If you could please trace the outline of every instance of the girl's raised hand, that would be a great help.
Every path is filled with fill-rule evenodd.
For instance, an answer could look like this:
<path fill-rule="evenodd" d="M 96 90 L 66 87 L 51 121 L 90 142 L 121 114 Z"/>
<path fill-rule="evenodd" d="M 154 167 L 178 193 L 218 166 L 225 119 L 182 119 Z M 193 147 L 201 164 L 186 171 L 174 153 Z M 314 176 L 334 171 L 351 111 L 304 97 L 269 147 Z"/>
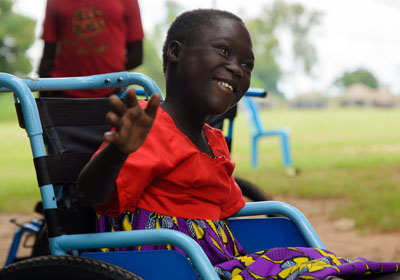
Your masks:
<path fill-rule="evenodd" d="M 121 152 L 126 154 L 134 152 L 141 146 L 150 130 L 154 121 L 158 107 L 160 103 L 160 96 L 157 94 L 153 94 L 144 110 L 139 106 L 134 89 L 129 89 L 125 103 L 120 98 L 115 95 L 111 96 L 109 100 L 112 110 L 107 115 L 107 121 L 114 129 L 113 131 L 104 133 L 104 139 L 106 142 L 113 143 Z"/>

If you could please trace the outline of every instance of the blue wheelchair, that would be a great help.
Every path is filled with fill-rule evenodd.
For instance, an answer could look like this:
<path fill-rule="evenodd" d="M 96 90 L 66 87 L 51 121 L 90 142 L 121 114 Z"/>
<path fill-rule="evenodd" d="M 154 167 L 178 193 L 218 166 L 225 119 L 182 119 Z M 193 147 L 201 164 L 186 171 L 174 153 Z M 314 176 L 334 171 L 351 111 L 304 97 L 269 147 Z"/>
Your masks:
<path fill-rule="evenodd" d="M 50 251 L 50 255 L 32 257 L 22 260 L 17 260 L 15 254 L 9 254 L 6 265 L 0 271 L 0 279 L 176 279 L 219 279 L 212 265 L 199 245 L 189 237 L 179 232 L 167 229 L 139 230 L 120 232 L 94 233 L 94 214 L 91 208 L 80 205 L 74 197 L 74 184 L 80 171 L 100 144 L 101 140 L 98 136 L 110 128 L 105 121 L 105 114 L 109 110 L 107 98 L 74 99 L 54 98 L 34 98 L 31 92 L 44 90 L 86 89 L 101 88 L 117 88 L 137 85 L 145 97 L 161 92 L 157 85 L 147 76 L 137 73 L 122 72 L 75 78 L 48 78 L 35 80 L 23 79 L 4 73 L 0 73 L 0 88 L 14 92 L 16 106 L 21 127 L 25 128 L 30 142 L 42 202 L 38 211 L 43 211 L 44 221 L 33 221 L 22 226 L 14 239 L 10 252 L 19 246 L 21 233 L 28 231 L 39 236 L 39 229 L 43 229 L 42 223 L 45 223 L 46 242 Z M 233 234 L 249 253 L 270 248 L 295 246 L 321 248 L 325 248 L 310 224 L 301 212 L 290 205 L 276 201 L 247 203 L 242 209 L 228 220 Z M 99 248 L 115 248 L 153 244 L 171 244 L 180 248 L 185 252 L 186 256 L 175 251 L 163 250 L 146 251 L 100 252 Z M 278 214 L 280 217 L 251 217 L 251 216 Z"/>

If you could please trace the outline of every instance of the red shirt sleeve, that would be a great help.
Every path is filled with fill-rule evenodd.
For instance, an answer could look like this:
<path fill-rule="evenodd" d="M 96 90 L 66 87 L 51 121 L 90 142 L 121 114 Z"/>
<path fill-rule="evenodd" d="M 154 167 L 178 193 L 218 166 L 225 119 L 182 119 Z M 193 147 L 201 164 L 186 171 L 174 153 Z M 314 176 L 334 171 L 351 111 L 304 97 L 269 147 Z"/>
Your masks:
<path fill-rule="evenodd" d="M 144 37 L 144 33 L 140 14 L 140 10 L 139 5 L 137 0 L 124 0 L 125 10 L 125 17 L 126 23 L 127 29 L 126 27 L 127 35 L 126 33 L 127 42 L 130 42 L 142 40 Z"/>

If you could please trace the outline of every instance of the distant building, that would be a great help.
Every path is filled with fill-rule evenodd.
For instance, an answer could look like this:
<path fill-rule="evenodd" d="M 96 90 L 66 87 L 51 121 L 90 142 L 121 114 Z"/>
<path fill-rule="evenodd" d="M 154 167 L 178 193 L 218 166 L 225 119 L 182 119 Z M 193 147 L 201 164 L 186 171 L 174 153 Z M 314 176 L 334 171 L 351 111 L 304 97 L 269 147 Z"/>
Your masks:
<path fill-rule="evenodd" d="M 340 104 L 343 106 L 380 107 L 385 108 L 391 108 L 400 106 L 400 97 L 391 93 L 387 88 L 382 88 L 375 90 L 365 85 L 361 84 L 353 84 L 346 89 L 343 93 Z"/>
<path fill-rule="evenodd" d="M 398 107 L 400 106 L 400 96 L 397 96 L 393 94 L 386 88 L 382 88 L 377 90 L 375 95 L 374 98 L 374 106 L 387 108 Z"/>
<path fill-rule="evenodd" d="M 327 107 L 328 103 L 327 99 L 320 94 L 315 92 L 313 93 L 299 94 L 293 99 L 289 102 L 290 106 L 290 107 L 294 108 L 303 109 L 319 109 Z"/>
<path fill-rule="evenodd" d="M 374 90 L 367 86 L 362 84 L 354 84 L 350 86 L 344 91 L 343 96 L 341 103 L 342 106 L 372 106 L 375 92 Z"/>

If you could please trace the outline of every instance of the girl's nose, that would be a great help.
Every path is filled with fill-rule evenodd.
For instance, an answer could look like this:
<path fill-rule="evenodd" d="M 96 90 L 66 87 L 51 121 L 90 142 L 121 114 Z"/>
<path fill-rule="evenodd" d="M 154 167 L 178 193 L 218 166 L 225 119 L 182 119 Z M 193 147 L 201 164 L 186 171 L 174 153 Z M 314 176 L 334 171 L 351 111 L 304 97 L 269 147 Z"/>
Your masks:
<path fill-rule="evenodd" d="M 243 76 L 243 71 L 240 64 L 236 61 L 231 61 L 226 67 L 228 71 L 232 73 L 239 78 L 242 78 Z"/>

